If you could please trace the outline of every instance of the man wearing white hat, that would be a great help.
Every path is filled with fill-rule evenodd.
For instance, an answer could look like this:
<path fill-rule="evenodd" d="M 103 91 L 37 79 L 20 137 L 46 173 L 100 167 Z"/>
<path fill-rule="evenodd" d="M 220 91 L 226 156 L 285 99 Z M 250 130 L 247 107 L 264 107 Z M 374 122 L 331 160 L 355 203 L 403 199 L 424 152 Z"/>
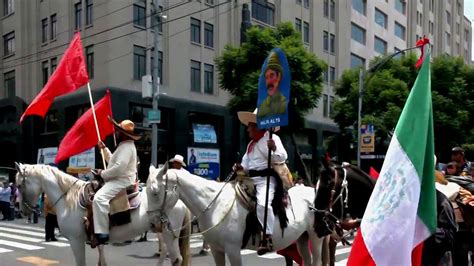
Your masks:
<path fill-rule="evenodd" d="M 184 157 L 178 154 L 177 154 L 173 157 L 175 158 L 170 159 L 169 162 L 171 165 L 170 169 L 171 168 L 174 169 L 178 169 L 178 170 L 182 168 L 182 167 L 186 167 L 186 165 L 184 161 Z"/>
<path fill-rule="evenodd" d="M 104 170 L 97 170 L 97 174 L 103 178 L 105 183 L 101 189 L 94 195 L 93 204 L 93 210 L 94 230 L 98 243 L 93 245 L 102 244 L 108 241 L 109 235 L 109 221 L 110 201 L 122 190 L 130 186 L 135 182 L 137 171 L 137 153 L 134 141 L 139 140 L 140 136 L 134 133 L 134 123 L 129 120 L 123 120 L 120 124 L 110 118 L 115 127 L 116 138 L 119 143 L 113 155 L 101 140 L 98 144 L 99 148 L 104 151 L 104 158 L 109 164 L 108 168 Z"/>
<path fill-rule="evenodd" d="M 270 185 L 268 199 L 267 224 L 265 235 L 267 239 L 267 246 L 260 246 L 257 254 L 262 255 L 272 250 L 271 236 L 273 231 L 275 217 L 271 203 L 274 197 L 277 180 L 274 178 L 279 178 L 273 170 L 268 168 L 268 151 L 271 150 L 271 164 L 285 162 L 287 158 L 287 153 L 278 135 L 273 134 L 272 139 L 269 138 L 269 132 L 258 129 L 256 122 L 257 109 L 253 112 L 238 112 L 239 120 L 247 127 L 247 131 L 251 140 L 243 157 L 241 165 L 239 164 L 234 165 L 234 170 L 244 170 L 253 181 L 256 187 L 257 205 L 257 216 L 260 223 L 263 226 L 265 211 L 266 185 L 267 176 L 271 174 L 270 181 Z"/>

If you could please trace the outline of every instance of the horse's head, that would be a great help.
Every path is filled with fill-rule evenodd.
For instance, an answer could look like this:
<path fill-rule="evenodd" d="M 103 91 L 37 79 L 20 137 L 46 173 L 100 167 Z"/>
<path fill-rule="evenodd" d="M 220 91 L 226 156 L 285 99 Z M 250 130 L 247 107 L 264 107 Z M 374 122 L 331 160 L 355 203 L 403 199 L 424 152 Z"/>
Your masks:
<path fill-rule="evenodd" d="M 156 222 L 165 212 L 173 207 L 179 199 L 178 195 L 176 191 L 177 181 L 177 176 L 173 169 L 168 170 L 168 164 L 166 164 L 158 169 L 151 165 L 150 168 L 150 173 L 147 182 L 148 209 L 148 213 L 152 222 Z"/>
<path fill-rule="evenodd" d="M 39 173 L 35 167 L 39 167 L 39 166 L 23 164 L 15 162 L 16 167 L 17 171 L 16 178 L 16 182 L 21 193 L 22 197 L 20 208 L 23 215 L 28 216 L 33 212 L 38 212 L 35 208 L 38 199 L 42 191 L 42 182 Z"/>

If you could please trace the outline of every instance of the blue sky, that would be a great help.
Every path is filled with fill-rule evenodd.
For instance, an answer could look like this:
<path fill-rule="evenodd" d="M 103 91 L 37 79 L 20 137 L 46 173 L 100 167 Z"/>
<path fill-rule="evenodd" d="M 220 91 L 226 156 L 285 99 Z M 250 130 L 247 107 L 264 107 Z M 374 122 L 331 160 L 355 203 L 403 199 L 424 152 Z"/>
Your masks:
<path fill-rule="evenodd" d="M 474 0 L 465 0 L 464 5 L 464 13 L 466 17 L 470 20 L 474 28 Z M 474 53 L 472 53 L 472 58 L 474 61 Z M 472 41 L 473 42 L 473 46 L 472 46 L 474 49 L 474 37 Z"/>

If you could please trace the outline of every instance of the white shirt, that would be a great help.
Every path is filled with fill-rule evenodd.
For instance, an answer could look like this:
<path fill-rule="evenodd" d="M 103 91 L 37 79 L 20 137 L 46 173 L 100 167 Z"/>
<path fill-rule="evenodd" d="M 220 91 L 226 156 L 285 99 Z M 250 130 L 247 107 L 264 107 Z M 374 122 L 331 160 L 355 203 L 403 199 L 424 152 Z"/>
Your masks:
<path fill-rule="evenodd" d="M 4 188 L 5 187 L 0 187 L 0 201 L 5 202 L 10 202 L 11 193 L 11 189 L 10 187 Z"/>
<path fill-rule="evenodd" d="M 268 151 L 267 142 L 269 139 L 269 132 L 266 132 L 262 138 L 254 145 L 252 151 L 248 152 L 250 144 L 247 146 L 247 150 L 243 157 L 241 165 L 245 171 L 252 170 L 263 170 L 268 168 Z M 278 135 L 274 134 L 271 136 L 275 143 L 276 149 L 271 155 L 272 164 L 276 163 L 280 163 L 286 161 L 287 157 L 287 153 Z"/>
<path fill-rule="evenodd" d="M 126 141 L 122 141 L 117 147 L 113 155 L 108 148 L 104 148 L 104 154 L 105 160 L 109 163 L 108 168 L 101 172 L 101 177 L 106 181 L 117 178 L 126 178 L 130 179 L 131 184 L 135 182 L 137 171 L 137 153 L 136 148 L 132 140 L 128 140 Z"/>

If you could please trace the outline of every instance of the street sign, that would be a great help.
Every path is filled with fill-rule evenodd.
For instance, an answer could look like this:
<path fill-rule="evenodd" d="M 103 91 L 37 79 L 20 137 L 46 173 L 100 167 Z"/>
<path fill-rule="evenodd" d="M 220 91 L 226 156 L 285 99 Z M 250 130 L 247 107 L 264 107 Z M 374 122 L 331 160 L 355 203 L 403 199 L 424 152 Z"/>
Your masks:
<path fill-rule="evenodd" d="M 148 113 L 148 123 L 153 124 L 159 124 L 161 121 L 161 114 L 160 110 L 150 110 Z"/>

